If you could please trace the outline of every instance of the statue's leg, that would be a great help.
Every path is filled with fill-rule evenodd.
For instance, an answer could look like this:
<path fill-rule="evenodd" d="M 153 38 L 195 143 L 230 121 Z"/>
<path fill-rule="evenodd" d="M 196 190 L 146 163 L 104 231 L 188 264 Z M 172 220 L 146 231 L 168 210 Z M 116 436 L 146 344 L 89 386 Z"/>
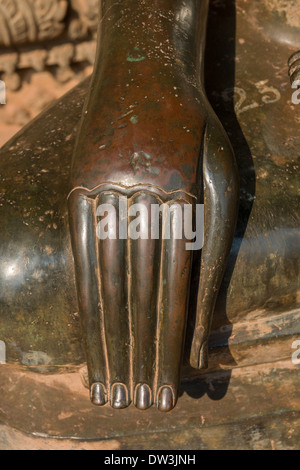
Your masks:
<path fill-rule="evenodd" d="M 215 305 L 220 286 L 223 278 L 235 230 L 235 223 L 237 219 L 239 196 L 239 181 L 237 168 L 233 151 L 227 135 L 216 117 L 210 111 L 204 138 L 203 176 L 205 218 L 205 229 L 204 244 L 201 255 L 201 263 L 200 278 L 198 294 L 196 319 L 190 358 L 191 365 L 196 368 L 208 368 L 208 342 Z"/>
<path fill-rule="evenodd" d="M 91 396 L 92 402 L 96 405 L 104 405 L 107 401 L 108 397 L 107 382 L 108 381 L 105 345 L 103 339 L 103 334 L 104 328 L 99 291 L 98 280 L 99 279 L 98 272 L 99 269 L 97 247 L 95 243 L 96 224 L 95 213 L 95 201 L 83 195 L 74 194 L 69 200 L 70 224 L 77 283 L 77 289 L 82 328 L 87 358 Z"/>

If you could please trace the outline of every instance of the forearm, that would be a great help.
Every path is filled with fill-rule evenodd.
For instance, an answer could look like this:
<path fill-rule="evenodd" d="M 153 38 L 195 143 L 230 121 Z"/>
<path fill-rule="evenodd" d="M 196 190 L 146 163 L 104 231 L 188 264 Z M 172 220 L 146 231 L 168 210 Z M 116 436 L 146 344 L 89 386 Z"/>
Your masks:
<path fill-rule="evenodd" d="M 111 59 L 117 66 L 120 74 L 128 71 L 130 63 L 147 60 L 148 68 L 168 76 L 179 74 L 193 80 L 197 80 L 205 43 L 206 31 L 206 24 L 209 0 L 117 0 L 102 0 L 101 4 L 98 42 L 99 40 L 96 63 L 96 71 L 104 71 Z"/>

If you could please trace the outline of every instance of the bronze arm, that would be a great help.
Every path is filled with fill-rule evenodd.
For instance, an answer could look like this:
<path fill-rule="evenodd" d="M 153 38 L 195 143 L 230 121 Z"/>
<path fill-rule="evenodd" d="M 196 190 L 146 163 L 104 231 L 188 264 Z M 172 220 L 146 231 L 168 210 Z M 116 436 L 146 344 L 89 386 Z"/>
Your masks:
<path fill-rule="evenodd" d="M 115 408 L 124 408 L 132 402 L 141 410 L 156 404 L 161 411 L 172 410 L 177 402 L 181 367 L 185 342 L 189 295 L 197 296 L 197 313 L 190 359 L 192 367 L 202 368 L 207 366 L 208 337 L 216 299 L 224 272 L 233 237 L 238 207 L 238 178 L 234 155 L 226 134 L 207 101 L 203 81 L 203 56 L 205 43 L 208 0 L 103 0 L 101 6 L 97 57 L 89 95 L 85 106 L 73 160 L 69 210 L 72 241 L 76 272 L 78 298 L 89 373 L 91 399 L 97 406 L 109 402 Z M 171 231 L 169 239 L 163 239 L 161 221 L 158 238 L 127 240 L 120 226 L 108 226 L 108 238 L 98 238 L 99 207 L 113 207 L 121 221 L 119 199 L 127 198 L 125 216 L 130 223 L 130 209 L 133 204 L 143 204 L 149 211 L 140 214 L 140 225 L 149 229 L 151 225 L 150 214 L 154 205 L 165 203 L 170 209 Z M 186 239 L 175 236 L 181 229 L 177 209 L 189 204 L 195 209 L 196 204 L 203 202 L 205 209 L 205 233 L 201 261 L 201 272 L 198 292 L 190 292 L 190 286 L 193 252 L 186 250 Z"/>

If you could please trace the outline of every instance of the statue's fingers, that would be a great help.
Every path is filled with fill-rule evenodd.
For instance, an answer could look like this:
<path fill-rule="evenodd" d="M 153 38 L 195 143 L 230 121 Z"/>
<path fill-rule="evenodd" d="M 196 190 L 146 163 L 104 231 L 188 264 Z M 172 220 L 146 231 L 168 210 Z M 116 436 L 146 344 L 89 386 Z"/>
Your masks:
<path fill-rule="evenodd" d="M 206 128 L 204 140 L 203 169 L 204 202 L 205 212 L 204 216 L 205 228 L 204 243 L 201 256 L 201 265 L 197 304 L 196 320 L 190 357 L 191 365 L 196 368 L 206 368 L 208 364 L 208 342 L 213 314 L 217 297 L 224 274 L 233 239 L 238 211 L 239 193 L 239 182 L 237 168 L 232 148 L 225 132 L 217 118 L 212 113 Z"/>
<path fill-rule="evenodd" d="M 106 346 L 108 362 L 110 387 L 110 398 L 111 406 L 115 408 L 125 408 L 131 403 L 131 385 L 130 356 L 131 342 L 127 288 L 128 282 L 126 257 L 127 259 L 127 239 L 121 239 L 119 221 L 119 196 L 113 192 L 101 194 L 97 200 L 97 215 L 106 217 L 98 220 L 98 251 L 100 271 L 101 299 L 104 321 L 104 341 Z"/>
<path fill-rule="evenodd" d="M 104 328 L 101 306 L 99 286 L 95 272 L 98 272 L 99 266 L 99 261 L 97 253 L 95 210 L 95 205 L 93 200 L 83 195 L 73 193 L 69 199 L 70 211 L 70 224 L 74 257 L 76 274 L 78 298 L 83 335 L 86 348 L 87 363 L 89 374 L 90 390 L 92 402 L 96 405 L 103 405 L 107 402 L 108 380 L 105 346 L 100 333 Z"/>
<path fill-rule="evenodd" d="M 160 282 L 159 315 L 157 337 L 157 366 L 156 401 L 159 410 L 167 412 L 174 408 L 177 402 L 183 352 L 184 348 L 186 327 L 192 253 L 186 249 L 186 241 L 182 233 L 183 209 L 184 203 L 177 204 L 175 203 L 170 205 L 170 238 L 162 240 L 162 252 Z"/>
<path fill-rule="evenodd" d="M 133 365 L 134 402 L 138 409 L 148 409 L 153 403 L 153 391 L 155 368 L 156 354 L 155 339 L 156 341 L 157 321 L 158 295 L 159 291 L 160 251 L 161 239 L 152 236 L 151 219 L 155 225 L 154 208 L 158 206 L 158 201 L 154 195 L 140 193 L 131 198 L 130 207 L 135 208 L 134 212 L 138 211 L 139 234 L 132 233 L 129 240 L 130 248 L 130 258 L 129 262 L 130 276 L 130 305 L 132 320 L 133 342 L 134 346 Z"/>

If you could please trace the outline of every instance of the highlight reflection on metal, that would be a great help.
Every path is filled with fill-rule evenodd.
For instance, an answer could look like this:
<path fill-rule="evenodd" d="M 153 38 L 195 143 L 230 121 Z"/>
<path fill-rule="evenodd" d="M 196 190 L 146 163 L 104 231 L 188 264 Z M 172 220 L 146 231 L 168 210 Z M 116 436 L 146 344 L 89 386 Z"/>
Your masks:
<path fill-rule="evenodd" d="M 3 278 L 11 283 L 16 284 L 21 284 L 24 280 L 24 270 L 22 264 L 22 260 L 18 257 L 19 258 L 4 263 L 1 276 L 0 277 L 4 277 Z"/>
<path fill-rule="evenodd" d="M 5 342 L 4 342 L 0 340 L 0 364 L 6 364 L 6 347 Z"/>

